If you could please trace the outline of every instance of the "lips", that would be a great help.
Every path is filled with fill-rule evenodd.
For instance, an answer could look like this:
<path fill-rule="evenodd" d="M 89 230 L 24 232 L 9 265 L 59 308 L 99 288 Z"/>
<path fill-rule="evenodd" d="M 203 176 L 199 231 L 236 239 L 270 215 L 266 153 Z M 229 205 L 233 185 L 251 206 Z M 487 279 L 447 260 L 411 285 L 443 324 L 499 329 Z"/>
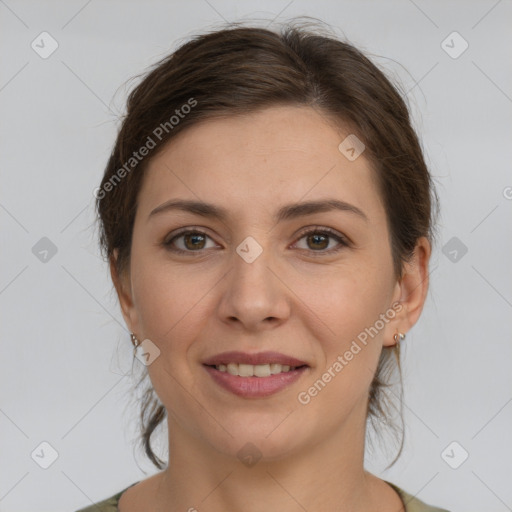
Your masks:
<path fill-rule="evenodd" d="M 283 390 L 297 381 L 304 374 L 310 370 L 306 362 L 284 354 L 275 352 L 262 352 L 254 354 L 233 351 L 218 354 L 205 360 L 203 365 L 214 382 L 224 389 L 236 395 L 247 399 L 254 398 L 264 398 Z"/>

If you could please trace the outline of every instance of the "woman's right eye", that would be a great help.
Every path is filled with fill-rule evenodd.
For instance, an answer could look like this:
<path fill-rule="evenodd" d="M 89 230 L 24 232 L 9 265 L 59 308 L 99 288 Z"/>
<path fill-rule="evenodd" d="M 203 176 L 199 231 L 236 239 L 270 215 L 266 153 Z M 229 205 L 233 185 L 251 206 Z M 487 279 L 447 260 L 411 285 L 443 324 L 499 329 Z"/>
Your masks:
<path fill-rule="evenodd" d="M 163 245 L 169 250 L 179 253 L 189 253 L 198 252 L 204 249 L 212 248 L 206 246 L 208 239 L 212 239 L 205 233 L 198 230 L 185 230 L 175 235 L 168 240 L 165 241 Z"/>

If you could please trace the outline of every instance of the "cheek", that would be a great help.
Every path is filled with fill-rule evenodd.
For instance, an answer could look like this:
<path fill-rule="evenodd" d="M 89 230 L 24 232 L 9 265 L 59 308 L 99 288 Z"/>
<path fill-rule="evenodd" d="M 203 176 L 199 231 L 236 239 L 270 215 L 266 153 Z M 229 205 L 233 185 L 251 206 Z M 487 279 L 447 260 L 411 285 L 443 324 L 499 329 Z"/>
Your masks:
<path fill-rule="evenodd" d="M 346 339 L 356 335 L 362 330 L 375 322 L 383 312 L 389 298 L 390 289 L 384 277 L 384 270 L 370 264 L 365 265 L 335 266 L 326 273 L 324 269 L 316 275 L 310 273 L 301 275 L 294 288 L 298 295 L 310 309 L 323 323 L 327 332 L 340 339 Z"/>
<path fill-rule="evenodd" d="M 358 404 L 364 403 L 367 399 L 369 389 L 375 373 L 382 348 L 381 332 L 374 336 L 368 335 L 366 329 L 374 325 L 383 311 L 384 303 L 384 294 L 374 286 L 364 286 L 364 282 L 353 276 L 339 281 L 322 294 L 317 293 L 312 296 L 312 301 L 319 301 L 313 306 L 329 329 L 322 328 L 328 335 L 320 336 L 320 330 L 316 333 L 317 343 L 321 344 L 322 358 L 312 377 L 302 391 L 306 400 L 310 398 L 315 405 L 310 409 L 306 409 L 308 416 L 313 417 L 329 410 L 332 414 L 332 421 L 336 423 Z"/>
<path fill-rule="evenodd" d="M 177 340 L 185 340 L 192 334 L 192 330 L 197 331 L 199 324 L 198 320 L 204 316 L 206 302 L 203 297 L 210 287 L 206 276 L 197 274 L 188 276 L 178 268 L 166 264 L 160 259 L 150 256 L 135 262 L 134 268 L 138 269 L 137 274 L 132 278 L 133 289 L 140 325 L 145 337 L 150 339 L 167 350 L 180 349 Z"/>
<path fill-rule="evenodd" d="M 209 313 L 206 310 L 208 302 L 204 296 L 211 287 L 207 286 L 207 278 L 202 274 L 196 273 L 190 276 L 173 266 L 157 261 L 155 257 L 148 257 L 143 264 L 140 259 L 136 268 L 140 269 L 136 277 L 132 280 L 140 326 L 144 336 L 156 344 L 160 350 L 160 357 L 148 367 L 149 376 L 157 395 L 167 408 L 170 415 L 174 415 L 174 411 L 193 410 L 194 414 L 201 415 L 201 410 L 195 410 L 188 393 L 184 392 L 184 388 L 190 389 L 189 367 L 186 363 L 190 349 L 204 328 L 203 324 Z"/>
<path fill-rule="evenodd" d="M 372 380 L 382 348 L 383 329 L 376 333 L 372 329 L 388 306 L 390 289 L 385 278 L 385 269 L 371 263 L 361 261 L 359 265 L 344 268 L 338 267 L 328 278 L 303 280 L 300 296 L 307 297 L 306 304 L 320 319 L 316 333 L 317 343 L 321 341 L 322 360 L 315 372 L 315 377 L 333 383 L 324 395 L 325 402 L 340 405 L 340 400 L 350 402 L 365 394 Z M 377 325 L 381 327 L 381 321 Z"/>

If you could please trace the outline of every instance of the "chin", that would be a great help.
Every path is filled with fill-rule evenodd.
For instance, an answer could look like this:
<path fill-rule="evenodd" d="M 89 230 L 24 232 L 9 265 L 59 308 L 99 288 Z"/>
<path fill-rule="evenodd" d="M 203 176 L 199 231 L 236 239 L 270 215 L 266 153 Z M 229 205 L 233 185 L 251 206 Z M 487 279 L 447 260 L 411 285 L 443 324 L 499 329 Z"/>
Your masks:
<path fill-rule="evenodd" d="M 211 436 L 212 430 L 204 434 L 208 439 L 208 443 L 218 451 L 230 457 L 235 458 L 245 463 L 246 458 L 253 461 L 257 459 L 263 461 L 274 461 L 282 459 L 297 451 L 303 450 L 307 440 L 301 436 L 292 422 L 285 426 L 283 420 L 287 416 L 282 414 L 279 418 L 273 417 L 275 421 L 258 423 L 252 420 L 245 422 L 238 420 L 236 425 L 230 424 L 228 431 L 231 436 L 224 432 L 221 438 Z"/>

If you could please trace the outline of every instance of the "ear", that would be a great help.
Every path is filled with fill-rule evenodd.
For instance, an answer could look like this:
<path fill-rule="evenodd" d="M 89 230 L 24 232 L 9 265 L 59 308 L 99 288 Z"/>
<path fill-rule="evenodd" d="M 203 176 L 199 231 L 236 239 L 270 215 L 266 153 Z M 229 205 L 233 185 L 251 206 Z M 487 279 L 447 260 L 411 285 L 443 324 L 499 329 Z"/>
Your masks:
<path fill-rule="evenodd" d="M 117 269 L 118 249 L 115 249 L 110 260 L 110 271 L 113 283 L 115 287 L 124 319 L 130 331 L 136 334 L 139 332 L 138 325 L 138 316 L 134 304 L 131 285 L 130 272 L 128 267 L 122 274 L 119 274 Z"/>
<path fill-rule="evenodd" d="M 400 280 L 396 284 L 393 303 L 399 302 L 402 309 L 394 308 L 397 312 L 395 318 L 388 324 L 383 345 L 388 347 L 395 345 L 394 335 L 397 331 L 406 334 L 415 324 L 419 318 L 425 302 L 428 290 L 429 280 L 429 275 L 428 266 L 431 254 L 431 245 L 427 238 L 421 237 L 417 242 L 413 255 L 410 261 L 404 264 L 403 274 Z"/>

